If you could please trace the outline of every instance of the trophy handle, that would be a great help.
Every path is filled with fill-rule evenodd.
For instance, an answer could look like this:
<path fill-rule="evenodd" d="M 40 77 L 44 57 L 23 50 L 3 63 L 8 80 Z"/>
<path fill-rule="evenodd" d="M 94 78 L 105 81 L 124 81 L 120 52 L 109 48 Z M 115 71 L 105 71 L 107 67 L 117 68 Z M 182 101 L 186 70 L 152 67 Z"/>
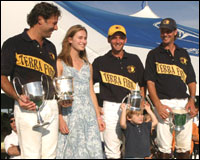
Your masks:
<path fill-rule="evenodd" d="M 46 75 L 42 74 L 41 77 L 41 82 L 43 86 L 44 78 L 43 79 L 44 75 L 47 81 L 47 93 L 46 98 L 44 95 L 43 103 L 40 105 L 43 106 L 46 101 L 44 100 L 48 98 L 49 94 L 49 83 L 48 79 Z"/>
<path fill-rule="evenodd" d="M 18 92 L 15 84 L 17 78 L 18 81 L 19 83 L 23 93 L 23 88 L 22 87 L 23 85 L 21 84 L 20 79 L 18 77 L 15 77 L 13 78 L 13 85 L 16 93 L 18 97 L 22 101 L 23 101 Z M 23 94 L 24 94 L 24 93 Z"/>
<path fill-rule="evenodd" d="M 150 98 L 149 99 L 149 95 L 146 95 L 146 98 L 148 102 L 155 111 L 155 107 L 152 102 Z"/>
<path fill-rule="evenodd" d="M 57 93 L 59 92 L 56 86 L 56 80 L 59 79 L 55 77 L 53 80 L 53 85 Z"/>
<path fill-rule="evenodd" d="M 169 123 L 171 124 L 173 129 L 175 129 L 174 118 L 174 114 L 170 112 L 169 119 Z"/>
<path fill-rule="evenodd" d="M 171 128 L 174 129 L 175 127 L 173 120 L 174 120 L 174 114 L 173 113 L 168 110 L 170 109 L 166 109 L 169 114 L 168 120 L 164 120 L 170 125 L 171 125 Z"/>
<path fill-rule="evenodd" d="M 128 108 L 127 104 L 130 104 L 130 96 L 131 94 L 130 93 L 124 97 L 121 103 L 121 104 L 125 102 L 123 101 L 127 100 L 125 99 L 128 98 L 128 101 L 126 105 L 126 108 Z"/>
<path fill-rule="evenodd" d="M 42 84 L 44 81 L 43 77 L 45 76 L 45 77 L 47 81 L 47 94 L 46 98 L 48 98 L 49 94 L 49 83 L 48 79 L 46 75 L 42 74 L 41 79 Z"/>

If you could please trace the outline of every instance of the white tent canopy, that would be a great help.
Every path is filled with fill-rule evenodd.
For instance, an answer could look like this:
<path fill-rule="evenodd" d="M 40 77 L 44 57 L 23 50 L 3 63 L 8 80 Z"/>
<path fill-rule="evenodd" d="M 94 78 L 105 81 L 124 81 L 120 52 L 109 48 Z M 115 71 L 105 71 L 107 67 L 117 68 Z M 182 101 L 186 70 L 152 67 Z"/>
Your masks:
<path fill-rule="evenodd" d="M 157 16 L 151 9 L 147 4 L 142 10 L 138 11 L 138 12 L 131 15 L 129 15 L 135 17 L 148 18 L 161 18 Z"/>

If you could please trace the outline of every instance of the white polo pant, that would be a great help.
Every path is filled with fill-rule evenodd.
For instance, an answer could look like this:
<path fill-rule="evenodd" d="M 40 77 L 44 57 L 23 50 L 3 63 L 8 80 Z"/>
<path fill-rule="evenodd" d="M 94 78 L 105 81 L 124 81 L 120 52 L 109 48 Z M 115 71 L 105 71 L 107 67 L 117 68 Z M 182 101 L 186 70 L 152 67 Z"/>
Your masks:
<path fill-rule="evenodd" d="M 169 123 L 169 118 L 168 118 L 164 121 L 158 114 L 156 110 L 155 111 L 155 112 L 159 122 L 158 121 L 157 130 L 157 142 L 159 151 L 163 152 L 164 153 L 171 153 L 172 145 L 172 138 L 173 140 L 172 132 L 173 132 L 171 123 Z M 192 132 L 192 117 L 191 119 L 188 113 L 187 116 L 187 121 L 185 125 L 184 126 L 184 130 L 180 131 L 181 132 L 176 131 L 175 140 L 175 146 L 176 150 L 178 153 L 183 152 L 190 151 L 191 146 Z M 160 102 L 165 105 L 166 105 L 172 109 L 176 107 L 177 108 L 182 108 L 184 109 L 188 101 L 188 99 L 184 99 L 180 100 L 176 99 L 167 100 L 169 99 L 164 99 Z"/>
<path fill-rule="evenodd" d="M 37 124 L 37 116 L 35 111 L 31 111 L 25 110 L 20 107 L 19 106 L 17 102 L 15 102 L 15 105 L 14 112 L 16 124 L 18 137 L 19 139 L 19 143 L 21 150 L 21 158 L 24 159 L 54 159 L 56 156 L 56 151 L 58 136 L 58 110 L 57 101 L 55 100 L 47 100 L 44 107 L 43 108 L 40 113 L 44 122 L 50 122 L 50 124 L 43 127 L 40 127 L 36 129 L 31 128 Z"/>
<path fill-rule="evenodd" d="M 120 108 L 121 103 L 117 103 L 105 101 L 103 103 L 103 108 L 104 114 L 103 118 L 105 123 L 106 123 L 106 128 L 103 133 L 103 137 L 105 145 L 105 150 L 106 158 L 119 158 L 121 157 L 121 153 L 120 149 L 122 142 L 122 133 L 121 128 L 119 123 L 120 115 L 121 115 Z"/>

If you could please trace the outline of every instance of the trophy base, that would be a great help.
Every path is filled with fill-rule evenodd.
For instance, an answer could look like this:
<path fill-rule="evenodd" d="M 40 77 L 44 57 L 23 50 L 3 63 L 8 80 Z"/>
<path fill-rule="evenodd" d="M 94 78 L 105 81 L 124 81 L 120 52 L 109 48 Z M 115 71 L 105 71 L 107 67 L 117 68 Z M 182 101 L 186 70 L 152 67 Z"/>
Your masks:
<path fill-rule="evenodd" d="M 68 101 L 73 100 L 72 95 L 71 96 L 66 94 L 64 94 L 60 99 L 60 101 Z"/>
<path fill-rule="evenodd" d="M 130 110 L 135 111 L 140 111 L 141 109 L 142 108 L 134 107 L 130 107 Z"/>
<path fill-rule="evenodd" d="M 175 126 L 174 130 L 175 128 L 175 131 L 180 131 L 184 129 L 184 126 Z"/>
<path fill-rule="evenodd" d="M 41 123 L 33 126 L 33 129 L 36 128 L 42 127 L 51 123 L 47 122 L 43 122 L 45 123 Z"/>

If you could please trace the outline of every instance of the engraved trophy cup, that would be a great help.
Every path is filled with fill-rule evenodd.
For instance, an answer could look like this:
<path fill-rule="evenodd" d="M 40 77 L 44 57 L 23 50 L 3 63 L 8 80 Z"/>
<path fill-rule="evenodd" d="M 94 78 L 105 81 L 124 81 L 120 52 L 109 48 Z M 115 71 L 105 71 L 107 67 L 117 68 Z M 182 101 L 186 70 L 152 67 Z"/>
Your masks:
<path fill-rule="evenodd" d="M 40 114 L 40 110 L 42 109 L 45 102 L 45 92 L 44 91 L 42 81 L 43 83 L 43 74 L 41 77 L 41 81 L 38 81 L 32 82 L 22 85 L 18 77 L 14 77 L 13 82 L 14 88 L 18 97 L 23 101 L 20 96 L 17 90 L 15 82 L 16 82 L 17 79 L 20 85 L 22 90 L 22 94 L 28 97 L 30 101 L 33 101 L 36 105 L 37 120 L 37 124 L 32 127 L 35 128 L 36 128 L 44 126 L 49 124 L 49 122 L 44 122 Z M 48 85 L 47 95 L 46 97 L 48 97 L 49 89 L 49 84 L 47 79 L 47 87 Z"/>
<path fill-rule="evenodd" d="M 55 77 L 53 80 L 53 84 L 57 93 L 58 97 L 59 98 L 58 103 L 66 101 L 73 100 L 73 95 L 74 91 L 73 84 L 73 77 L 67 76 L 69 77 L 62 76 L 60 77 Z"/>
<path fill-rule="evenodd" d="M 131 91 L 132 92 L 127 95 L 127 97 L 126 95 L 122 101 L 123 104 L 124 102 L 128 97 L 127 103 L 126 105 L 128 109 L 135 111 L 139 111 L 141 110 L 140 105 L 141 107 L 142 97 L 143 96 L 141 96 L 138 84 L 136 84 L 136 89 Z"/>

